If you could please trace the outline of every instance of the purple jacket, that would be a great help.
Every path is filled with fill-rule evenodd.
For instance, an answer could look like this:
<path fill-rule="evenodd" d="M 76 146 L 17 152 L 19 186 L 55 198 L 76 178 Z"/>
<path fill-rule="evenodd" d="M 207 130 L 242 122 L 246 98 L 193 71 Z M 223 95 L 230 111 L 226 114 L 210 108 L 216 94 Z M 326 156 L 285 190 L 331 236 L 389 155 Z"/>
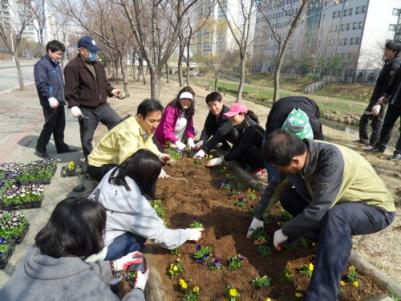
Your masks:
<path fill-rule="evenodd" d="M 170 142 L 175 143 L 179 140 L 176 136 L 174 132 L 176 123 L 179 116 L 181 112 L 178 108 L 173 107 L 172 105 L 168 105 L 165 109 L 158 127 L 155 132 L 155 136 L 162 147 L 166 147 L 167 143 Z M 187 120 L 187 125 L 184 134 L 184 138 L 191 138 L 195 137 L 195 131 L 193 125 L 193 118 Z"/>

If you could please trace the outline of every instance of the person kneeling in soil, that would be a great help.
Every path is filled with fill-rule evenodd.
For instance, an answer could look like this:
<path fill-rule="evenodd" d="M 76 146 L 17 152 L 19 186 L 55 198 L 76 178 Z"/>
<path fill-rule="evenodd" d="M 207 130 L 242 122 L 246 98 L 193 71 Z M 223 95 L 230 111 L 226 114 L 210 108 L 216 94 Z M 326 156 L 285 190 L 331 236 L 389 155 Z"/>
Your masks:
<path fill-rule="evenodd" d="M 158 100 L 150 99 L 146 99 L 138 105 L 136 116 L 130 116 L 117 125 L 106 134 L 95 147 L 88 157 L 88 173 L 95 180 L 100 181 L 107 172 L 123 162 L 139 149 L 148 149 L 157 155 L 162 162 L 166 162 L 170 159 L 169 155 L 160 152 L 152 140 L 154 132 L 159 124 L 162 115 L 163 107 Z M 163 170 L 160 177 L 168 177 Z"/>
<path fill-rule="evenodd" d="M 193 124 L 193 118 L 195 110 L 194 101 L 195 93 L 191 87 L 184 87 L 179 92 L 175 99 L 167 105 L 163 113 L 160 123 L 156 129 L 155 136 L 158 142 L 163 149 L 171 145 L 180 151 L 182 151 L 187 147 L 192 150 L 195 146 L 194 140 L 195 134 L 195 130 Z"/>
<path fill-rule="evenodd" d="M 194 150 L 196 150 L 195 158 L 203 158 L 208 152 L 216 147 L 221 142 L 223 149 L 229 150 L 231 147 L 229 143 L 234 144 L 238 136 L 236 129 L 232 125 L 228 118 L 223 115 L 230 110 L 223 102 L 221 94 L 218 92 L 212 92 L 206 96 L 206 103 L 209 109 L 209 112 L 205 121 L 204 127 L 201 133 L 200 140 L 195 146 Z"/>
<path fill-rule="evenodd" d="M 130 252 L 142 249 L 146 239 L 150 239 L 155 243 L 167 249 L 175 249 L 187 241 L 198 241 L 201 237 L 203 229 L 167 229 L 164 222 L 157 214 L 150 201 L 155 199 L 155 192 L 156 182 L 161 170 L 161 162 L 155 154 L 145 149 L 140 149 L 119 166 L 109 171 L 89 197 L 103 204 L 107 211 L 107 219 L 105 239 L 106 249 L 102 252 L 107 260 L 112 260 L 120 257 Z"/>
<path fill-rule="evenodd" d="M 315 267 L 306 296 L 304 301 L 333 301 L 338 300 L 339 285 L 340 279 L 348 261 L 352 247 L 352 236 L 357 235 L 375 233 L 387 227 L 394 220 L 395 214 L 394 200 L 381 179 L 370 164 L 362 156 L 350 149 L 339 145 L 308 139 L 303 140 L 283 130 L 278 130 L 269 135 L 263 147 L 264 158 L 276 167 L 279 171 L 279 176 L 275 177 L 265 190 L 259 203 L 255 208 L 255 216 L 250 225 L 247 235 L 248 239 L 256 229 L 264 227 L 263 214 L 276 197 L 275 191 L 280 192 L 279 198 L 282 205 L 293 217 L 288 223 L 274 233 L 273 242 L 276 249 L 280 251 L 282 243 L 289 239 L 294 239 L 304 235 L 311 237 L 316 233 L 319 242 Z"/>
<path fill-rule="evenodd" d="M 252 111 L 248 110 L 244 104 L 236 103 L 230 107 L 229 111 L 224 114 L 225 117 L 229 119 L 231 123 L 238 132 L 238 138 L 233 145 L 231 150 L 225 155 L 211 160 L 206 165 L 210 167 L 222 164 L 225 161 L 230 161 L 234 160 L 240 164 L 244 168 L 258 175 L 264 171 L 264 164 L 261 150 L 264 137 L 264 131 L 258 123 L 258 118 Z"/>
<path fill-rule="evenodd" d="M 67 198 L 57 204 L 49 220 L 36 236 L 34 247 L 28 250 L 25 260 L 18 268 L 0 291 L 0 300 L 15 301 L 42 300 L 63 301 L 67 300 L 104 301 L 121 300 L 110 290 L 110 285 L 119 281 L 121 277 L 116 272 L 126 270 L 130 265 L 142 263 L 143 254 L 139 252 L 134 252 L 114 261 L 98 261 L 91 263 L 83 261 L 90 255 L 98 252 L 103 248 L 104 240 L 103 240 L 106 222 L 106 210 L 101 204 L 85 198 Z M 139 271 L 132 291 L 126 294 L 122 300 L 131 301 L 144 301 L 144 288 L 148 278 L 149 270 L 144 273 Z"/>

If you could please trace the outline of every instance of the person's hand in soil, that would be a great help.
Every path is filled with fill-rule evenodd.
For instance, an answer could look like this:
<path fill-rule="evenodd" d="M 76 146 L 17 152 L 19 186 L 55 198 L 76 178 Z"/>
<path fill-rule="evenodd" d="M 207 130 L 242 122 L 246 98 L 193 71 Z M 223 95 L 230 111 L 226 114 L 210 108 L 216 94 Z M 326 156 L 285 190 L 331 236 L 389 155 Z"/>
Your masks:
<path fill-rule="evenodd" d="M 249 227 L 247 234 L 247 238 L 250 239 L 254 231 L 258 230 L 259 229 L 264 227 L 264 223 L 263 221 L 258 219 L 255 217 L 254 217 Z"/>
<path fill-rule="evenodd" d="M 195 144 L 193 138 L 188 138 L 187 145 L 190 150 L 194 149 L 195 148 Z"/>
<path fill-rule="evenodd" d="M 224 158 L 222 157 L 217 157 L 219 158 L 215 158 L 209 161 L 208 160 L 207 167 L 211 167 L 219 165 L 223 163 L 224 162 Z"/>
<path fill-rule="evenodd" d="M 147 269 L 145 273 L 140 272 L 142 271 L 137 271 L 137 273 L 136 278 L 134 284 L 134 288 L 140 289 L 143 291 L 146 285 L 149 275 L 149 269 Z"/>
<path fill-rule="evenodd" d="M 185 149 L 186 145 L 179 140 L 178 139 L 175 143 L 175 145 L 179 151 L 183 151 Z"/>
<path fill-rule="evenodd" d="M 279 230 L 275 231 L 273 239 L 273 242 L 274 246 L 277 251 L 281 251 L 281 244 L 287 240 L 288 238 L 282 231 L 280 228 Z"/>
<path fill-rule="evenodd" d="M 189 241 L 198 241 L 200 240 L 202 236 L 202 232 L 204 231 L 204 228 L 196 228 L 192 229 L 187 229 L 189 232 Z"/>
<path fill-rule="evenodd" d="M 170 161 L 171 157 L 170 158 L 169 154 L 164 153 L 160 153 L 159 158 L 162 163 L 163 164 L 165 165 L 166 164 Z"/>
<path fill-rule="evenodd" d="M 114 268 L 114 271 L 127 271 L 128 267 L 135 264 L 139 264 L 142 263 L 143 259 L 143 254 L 138 251 L 134 251 L 136 252 L 129 253 L 129 254 L 118 259 L 113 261 L 112 264 Z"/>
<path fill-rule="evenodd" d="M 171 176 L 167 174 L 164 170 L 165 169 L 161 169 L 161 171 L 158 177 L 162 179 L 166 179 L 170 177 Z"/>
<path fill-rule="evenodd" d="M 198 159 L 202 159 L 206 154 L 201 148 L 194 156 L 194 158 Z"/>
<path fill-rule="evenodd" d="M 197 142 L 194 147 L 194 151 L 196 151 L 200 150 L 200 149 L 203 145 L 203 140 L 201 140 Z"/>

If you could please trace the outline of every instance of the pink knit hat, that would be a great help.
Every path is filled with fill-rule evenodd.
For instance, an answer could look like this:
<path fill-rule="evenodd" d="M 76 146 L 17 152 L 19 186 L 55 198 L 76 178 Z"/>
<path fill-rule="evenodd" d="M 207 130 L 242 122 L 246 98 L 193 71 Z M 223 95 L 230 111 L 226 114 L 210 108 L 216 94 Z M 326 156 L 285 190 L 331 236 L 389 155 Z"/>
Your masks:
<path fill-rule="evenodd" d="M 225 117 L 230 118 L 240 113 L 247 113 L 248 111 L 248 110 L 244 104 L 238 103 L 236 103 L 232 105 L 229 110 L 225 113 L 224 114 Z"/>

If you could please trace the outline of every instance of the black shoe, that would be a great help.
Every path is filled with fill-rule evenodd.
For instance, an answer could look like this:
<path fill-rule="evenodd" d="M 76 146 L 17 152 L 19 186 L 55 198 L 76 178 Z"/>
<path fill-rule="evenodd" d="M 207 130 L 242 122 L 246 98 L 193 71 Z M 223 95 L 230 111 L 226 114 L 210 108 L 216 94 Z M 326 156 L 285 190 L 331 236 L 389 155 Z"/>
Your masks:
<path fill-rule="evenodd" d="M 70 147 L 60 150 L 56 151 L 59 153 L 69 153 L 78 151 L 78 149 Z"/>
<path fill-rule="evenodd" d="M 35 150 L 34 154 L 39 157 L 45 159 L 46 159 L 50 158 L 47 152 L 46 151 L 42 152 L 41 152 L 37 150 Z"/>
<path fill-rule="evenodd" d="M 392 161 L 401 161 L 401 154 L 397 153 L 393 154 L 389 159 Z"/>
<path fill-rule="evenodd" d="M 377 147 L 374 147 L 370 150 L 369 151 L 377 153 L 384 153 L 385 150 L 381 148 Z"/>
<path fill-rule="evenodd" d="M 75 192 L 81 192 L 85 191 L 86 188 L 85 187 L 83 184 L 80 184 L 76 186 L 73 188 L 74 193 Z"/>

